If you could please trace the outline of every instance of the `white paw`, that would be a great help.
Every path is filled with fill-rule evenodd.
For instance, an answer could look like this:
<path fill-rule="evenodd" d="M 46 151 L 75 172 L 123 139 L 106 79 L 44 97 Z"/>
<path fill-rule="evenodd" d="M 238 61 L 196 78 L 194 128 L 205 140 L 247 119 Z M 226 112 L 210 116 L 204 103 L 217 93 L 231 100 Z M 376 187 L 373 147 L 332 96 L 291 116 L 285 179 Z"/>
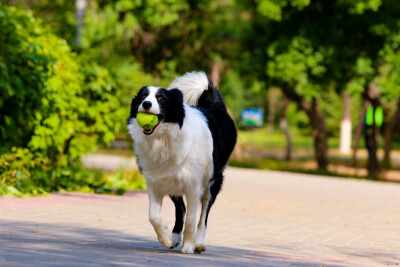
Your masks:
<path fill-rule="evenodd" d="M 172 243 L 172 238 L 170 234 L 164 234 L 159 236 L 158 235 L 158 239 L 161 244 L 167 248 L 173 248 L 172 245 L 173 241 Z"/>
<path fill-rule="evenodd" d="M 194 247 L 193 243 L 185 242 L 184 241 L 181 252 L 185 254 L 193 254 L 194 252 Z"/>
<path fill-rule="evenodd" d="M 173 241 L 171 232 L 169 232 L 168 228 L 166 223 L 163 223 L 159 233 L 158 238 L 159 242 L 167 248 L 173 248 Z"/>
<path fill-rule="evenodd" d="M 195 246 L 195 250 L 194 248 L 195 253 L 200 253 L 204 251 L 206 251 L 206 246 L 203 242 L 203 244 L 196 244 Z"/>
<path fill-rule="evenodd" d="M 172 243 L 171 248 L 177 247 L 180 243 L 181 241 L 181 235 L 182 237 L 181 233 L 177 234 L 179 233 L 172 233 Z"/>

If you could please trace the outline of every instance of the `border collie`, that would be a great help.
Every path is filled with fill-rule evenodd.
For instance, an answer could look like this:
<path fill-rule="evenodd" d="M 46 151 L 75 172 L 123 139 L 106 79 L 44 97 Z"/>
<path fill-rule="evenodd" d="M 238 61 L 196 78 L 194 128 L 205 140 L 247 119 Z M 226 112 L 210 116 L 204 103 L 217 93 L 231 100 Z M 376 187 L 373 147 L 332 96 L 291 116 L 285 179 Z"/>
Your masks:
<path fill-rule="evenodd" d="M 235 125 L 228 113 L 221 94 L 203 72 L 191 72 L 174 80 L 167 90 L 159 87 L 149 86 L 142 87 L 132 101 L 130 115 L 128 122 L 129 133 L 133 139 L 139 168 L 146 179 L 150 203 L 149 208 L 149 219 L 161 244 L 168 248 L 173 248 L 179 245 L 181 241 L 184 222 L 185 226 L 183 237 L 182 253 L 200 253 L 206 250 L 204 240 L 209 212 L 222 186 L 224 169 L 233 150 L 236 142 L 237 134 Z M 163 198 L 168 194 L 175 205 L 176 213 L 176 219 L 172 234 L 168 229 L 167 224 L 161 220 L 160 214 Z M 139 127 L 136 120 L 137 112 L 145 112 L 157 115 L 159 121 L 153 129 L 145 130 Z M 201 215 L 196 229 L 196 212 L 199 206 L 201 201 Z M 186 210 L 183 196 L 185 196 L 187 204 Z"/>

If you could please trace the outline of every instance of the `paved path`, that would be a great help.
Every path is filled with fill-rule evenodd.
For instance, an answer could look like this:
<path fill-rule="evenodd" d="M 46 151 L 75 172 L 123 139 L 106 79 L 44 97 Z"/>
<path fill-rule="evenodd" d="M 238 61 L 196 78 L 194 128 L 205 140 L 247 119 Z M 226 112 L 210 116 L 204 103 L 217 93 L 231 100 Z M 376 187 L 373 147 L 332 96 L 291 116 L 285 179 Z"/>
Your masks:
<path fill-rule="evenodd" d="M 146 192 L 130 192 L 123 196 L 100 195 L 77 193 L 59 193 L 45 197 L 23 198 L 0 198 L 0 266 L 191 266 L 384 266 L 400 266 L 400 185 L 396 184 L 333 178 L 278 172 L 229 168 L 226 173 L 226 182 L 210 215 L 208 232 L 206 236 L 207 251 L 199 255 L 181 255 L 179 249 L 169 250 L 162 247 L 158 242 L 147 218 L 148 201 Z M 165 198 L 162 217 L 171 225 L 174 219 L 172 202 Z"/>
<path fill-rule="evenodd" d="M 137 169 L 136 157 L 129 156 L 125 157 L 117 155 L 101 154 L 92 154 L 88 154 L 82 157 L 83 164 L 88 168 L 99 169 L 108 171 L 112 170 L 125 169 Z"/>

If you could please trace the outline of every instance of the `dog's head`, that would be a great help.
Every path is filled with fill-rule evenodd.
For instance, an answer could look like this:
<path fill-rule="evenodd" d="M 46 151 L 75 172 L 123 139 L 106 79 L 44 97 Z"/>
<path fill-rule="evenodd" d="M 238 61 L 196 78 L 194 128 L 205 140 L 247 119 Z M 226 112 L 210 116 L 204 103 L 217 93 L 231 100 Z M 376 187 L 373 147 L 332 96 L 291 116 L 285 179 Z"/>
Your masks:
<path fill-rule="evenodd" d="M 131 107 L 130 116 L 128 120 L 128 124 L 133 123 L 137 123 L 135 119 L 138 112 L 150 113 L 158 116 L 158 122 L 154 128 L 147 130 L 143 130 L 144 135 L 151 135 L 156 129 L 160 124 L 167 123 L 175 123 L 182 127 L 185 115 L 183 101 L 183 95 L 181 91 L 177 89 L 173 89 L 167 90 L 162 88 L 151 86 L 146 86 L 141 88 L 136 96 L 132 99 Z"/>

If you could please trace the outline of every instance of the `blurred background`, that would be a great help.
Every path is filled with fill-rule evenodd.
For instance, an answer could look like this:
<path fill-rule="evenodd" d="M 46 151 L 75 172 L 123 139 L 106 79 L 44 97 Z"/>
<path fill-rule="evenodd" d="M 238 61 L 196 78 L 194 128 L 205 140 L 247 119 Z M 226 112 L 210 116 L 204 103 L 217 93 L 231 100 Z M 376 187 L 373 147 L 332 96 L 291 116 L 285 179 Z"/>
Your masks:
<path fill-rule="evenodd" d="M 269 169 L 388 181 L 400 181 L 400 2 L 393 0 L 340 0 L 322 1 L 300 0 L 224 0 L 218 1 L 194 0 L 1 0 L 0 8 L 0 194 L 23 196 L 66 190 L 122 194 L 129 189 L 146 189 L 143 179 L 136 169 L 101 170 L 87 169 L 82 162 L 82 157 L 96 161 L 97 155 L 119 156 L 133 162 L 133 145 L 127 134 L 126 123 L 132 98 L 143 85 L 166 87 L 172 80 L 188 71 L 204 70 L 220 89 L 239 129 L 239 138 L 230 165 L 250 168 Z"/>

